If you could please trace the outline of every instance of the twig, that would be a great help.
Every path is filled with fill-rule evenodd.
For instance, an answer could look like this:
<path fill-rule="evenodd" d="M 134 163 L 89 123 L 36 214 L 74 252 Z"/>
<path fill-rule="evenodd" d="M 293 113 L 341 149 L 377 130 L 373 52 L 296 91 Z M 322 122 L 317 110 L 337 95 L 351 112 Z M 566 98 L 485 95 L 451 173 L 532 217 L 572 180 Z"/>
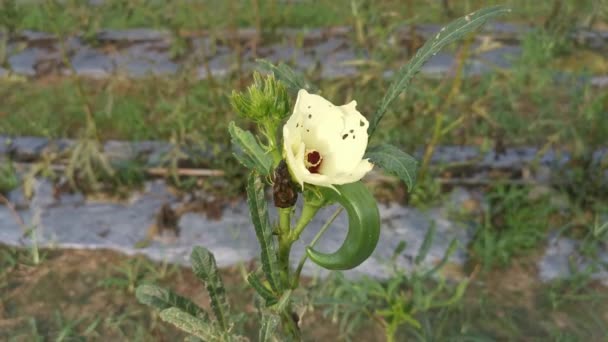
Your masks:
<path fill-rule="evenodd" d="M 213 169 L 196 169 L 178 168 L 173 173 L 178 175 L 185 176 L 201 177 L 216 176 L 224 176 L 225 172 L 223 170 Z M 148 168 L 144 170 L 147 173 L 154 176 L 165 176 L 171 174 L 171 170 L 167 168 Z"/>
<path fill-rule="evenodd" d="M 225 175 L 225 172 L 223 170 L 215 169 L 203 169 L 181 168 L 177 168 L 174 173 L 175 174 L 183 176 L 204 177 L 220 177 Z M 154 176 L 165 176 L 171 174 L 171 170 L 169 168 L 155 167 L 143 169 L 148 174 Z M 51 170 L 55 171 L 62 172 L 66 170 L 67 166 L 63 165 L 56 164 L 52 164 L 48 166 Z M 14 163 L 15 167 L 19 169 L 26 169 L 32 165 L 29 163 Z"/>

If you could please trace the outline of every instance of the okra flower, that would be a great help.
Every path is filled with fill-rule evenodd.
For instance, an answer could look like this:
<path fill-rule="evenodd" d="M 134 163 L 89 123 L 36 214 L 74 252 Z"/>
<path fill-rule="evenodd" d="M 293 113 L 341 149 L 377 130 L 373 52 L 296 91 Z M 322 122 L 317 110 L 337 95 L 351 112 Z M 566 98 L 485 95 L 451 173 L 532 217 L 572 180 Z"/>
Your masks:
<path fill-rule="evenodd" d="M 319 95 L 310 94 L 303 89 L 298 92 L 296 103 L 292 114 L 283 128 L 284 157 L 295 181 L 303 187 L 304 183 L 327 187 L 334 185 L 353 183 L 359 180 L 374 167 L 367 159 L 363 159 L 368 141 L 367 131 L 369 124 L 365 117 L 356 108 L 356 100 L 341 106 L 336 106 Z"/>

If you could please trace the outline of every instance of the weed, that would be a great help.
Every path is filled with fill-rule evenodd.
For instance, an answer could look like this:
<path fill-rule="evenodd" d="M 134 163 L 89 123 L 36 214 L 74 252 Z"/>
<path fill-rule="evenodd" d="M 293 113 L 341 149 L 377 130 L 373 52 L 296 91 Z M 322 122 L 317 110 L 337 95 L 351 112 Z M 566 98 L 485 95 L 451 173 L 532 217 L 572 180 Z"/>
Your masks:
<path fill-rule="evenodd" d="M 366 277 L 354 282 L 346 279 L 342 273 L 334 273 L 329 281 L 325 281 L 319 288 L 311 290 L 315 293 L 314 303 L 325 308 L 322 312 L 340 327 L 340 337 L 350 341 L 359 328 L 370 318 L 384 329 L 387 341 L 394 341 L 403 328 L 408 327 L 416 329 L 423 329 L 418 315 L 427 311 L 450 307 L 458 303 L 463 295 L 469 280 L 464 280 L 454 288 L 448 285 L 445 280 L 437 275 L 457 246 L 457 242 L 453 241 L 443 258 L 438 264 L 431 268 L 424 267 L 422 263 L 431 247 L 435 232 L 434 224 L 427 234 L 414 260 L 412 271 L 401 269 L 396 262 L 396 258 L 405 250 L 406 244 L 402 241 L 396 249 L 391 263 L 394 273 L 388 280 L 384 281 Z"/>
<path fill-rule="evenodd" d="M 176 266 L 170 267 L 167 262 L 162 263 L 160 268 L 149 260 L 141 257 L 140 257 L 126 261 L 118 266 L 113 267 L 113 274 L 100 281 L 97 285 L 103 288 L 114 288 L 124 290 L 129 293 L 134 293 L 137 286 L 144 282 L 154 281 L 158 281 L 170 276 L 176 272 Z"/>
<path fill-rule="evenodd" d="M 0 166 L 0 194 L 6 194 L 17 187 L 19 185 L 19 181 L 18 176 L 12 162 L 9 161 L 5 163 L 3 162 Z"/>
<path fill-rule="evenodd" d="M 549 216 L 554 210 L 546 197 L 534 202 L 528 199 L 529 189 L 523 188 L 519 189 L 503 185 L 499 185 L 488 195 L 489 207 L 483 215 L 483 220 L 471 244 L 470 250 L 474 259 L 482 263 L 485 270 L 498 266 L 506 266 L 514 256 L 519 256 L 533 249 L 545 238 L 547 229 Z"/>

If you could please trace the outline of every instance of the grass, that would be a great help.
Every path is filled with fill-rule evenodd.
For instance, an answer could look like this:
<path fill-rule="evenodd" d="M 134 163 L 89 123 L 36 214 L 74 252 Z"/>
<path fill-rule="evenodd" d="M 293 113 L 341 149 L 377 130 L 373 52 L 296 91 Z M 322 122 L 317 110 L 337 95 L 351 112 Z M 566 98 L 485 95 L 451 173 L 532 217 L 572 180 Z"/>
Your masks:
<path fill-rule="evenodd" d="M 8 193 L 19 185 L 19 181 L 18 176 L 14 168 L 13 164 L 9 161 L 0 165 L 0 195 Z"/>
<path fill-rule="evenodd" d="M 478 263 L 486 272 L 472 273 L 472 279 L 461 300 L 448 306 L 417 310 L 413 292 L 428 294 L 439 286 L 435 279 L 414 282 L 407 276 L 382 282 L 371 280 L 349 283 L 338 277 L 320 285 L 311 278 L 301 298 L 352 298 L 356 308 L 309 301 L 304 321 L 309 340 L 333 340 L 352 335 L 364 340 L 382 340 L 389 328 L 398 340 L 516 340 L 524 336 L 531 340 L 598 340 L 608 334 L 607 288 L 596 285 L 582 269 L 571 278 L 540 285 L 534 269 L 550 227 L 564 226 L 564 233 L 579 240 L 584 254 L 594 261 L 606 242 L 606 189 L 596 177 L 605 169 L 589 167 L 589 153 L 606 144 L 608 92 L 578 81 L 587 76 L 608 73 L 608 60 L 603 52 L 589 49 L 563 37 L 574 25 L 606 25 L 608 14 L 590 1 L 448 1 L 449 11 L 438 1 L 357 0 L 309 1 L 176 1 L 166 6 L 152 1 L 105 1 L 97 7 L 71 0 L 63 7 L 48 1 L 43 5 L 22 1 L 9 12 L 10 1 L 3 1 L 0 10 L 0 31 L 51 30 L 65 37 L 80 31 L 93 46 L 99 29 L 148 27 L 167 29 L 176 38 L 175 57 L 183 54 L 190 32 L 206 29 L 216 32 L 254 26 L 271 39 L 274 29 L 286 27 L 307 28 L 346 25 L 355 28 L 349 37 L 360 48 L 367 48 L 376 64 L 368 62 L 356 79 L 321 80 L 314 69 L 307 76 L 335 103 L 356 99 L 361 112 L 371 114 L 388 83 L 382 72 L 399 67 L 410 55 L 388 43 L 392 28 L 405 23 L 446 23 L 448 15 L 456 16 L 489 4 L 506 3 L 516 10 L 508 21 L 533 24 L 538 28 L 521 40 L 522 54 L 510 70 L 495 69 L 486 75 L 471 78 L 417 79 L 409 92 L 395 100 L 373 142 L 388 142 L 410 150 L 429 144 L 468 144 L 490 149 L 498 145 L 567 149 L 574 155 L 555 193 L 569 197 L 568 207 L 559 213 L 550 198 L 530 199 L 530 189 L 506 185 L 487 187 L 489 206 L 478 220 L 481 226 L 468 249 L 473 271 Z M 52 76 L 30 80 L 0 79 L 0 135 L 23 135 L 83 139 L 92 144 L 111 139 L 136 140 L 165 140 L 177 147 L 198 145 L 214 150 L 214 159 L 195 161 L 191 165 L 225 169 L 230 190 L 222 189 L 224 196 L 242 191 L 240 167 L 218 147 L 228 145 L 227 123 L 235 119 L 227 99 L 233 88 L 242 89 L 250 80 L 238 71 L 222 79 L 194 80 L 193 67 L 188 65 L 173 77 L 95 80 Z M 0 246 L 0 339 L 23 340 L 177 340 L 184 335 L 159 319 L 158 315 L 135 301 L 133 290 L 143 282 L 155 282 L 193 299 L 206 308 L 209 304 L 199 282 L 188 269 L 153 263 L 141 257 L 131 258 L 105 251 L 42 251 L 41 262 L 34 266 L 32 251 Z M 142 185 L 144 164 L 136 161 L 113 166 L 113 176 L 94 173 L 91 177 L 120 192 Z M 234 310 L 253 315 L 252 293 L 244 287 L 238 268 L 222 270 Z M 409 199 L 417 208 L 436 203 L 446 190 L 432 177 L 425 177 Z M 10 162 L 0 165 L 0 194 L 18 187 L 17 175 Z M 256 321 L 245 318 L 238 329 L 251 338 L 257 336 Z M 164 159 L 166 166 L 182 165 L 186 160 L 178 153 L 171 153 Z M 171 178 L 182 189 L 202 186 L 191 179 Z M 475 50 L 464 51 L 465 44 L 450 48 L 460 56 L 475 55 Z M 89 109 L 95 125 L 94 134 L 90 134 L 87 118 Z M 448 284 L 440 295 L 452 294 L 456 287 Z M 441 116 L 439 135 L 430 139 Z M 355 312 L 372 313 L 361 319 Z"/>
<path fill-rule="evenodd" d="M 129 257 L 106 251 L 48 250 L 46 261 L 35 267 L 3 256 L 0 261 L 3 271 L 0 275 L 0 325 L 0 338 L 15 341 L 43 339 L 86 340 L 112 339 L 140 341 L 151 340 L 160 341 L 181 339 L 184 335 L 160 320 L 156 313 L 141 305 L 129 291 L 129 283 L 156 282 L 192 299 L 203 307 L 208 308 L 207 296 L 200 282 L 188 268 L 174 267 L 152 262 L 142 257 Z M 470 284 L 461 302 L 451 307 L 426 311 L 415 316 L 421 325 L 420 329 L 404 326 L 397 331 L 397 337 L 415 340 L 511 340 L 526 336 L 532 339 L 545 339 L 596 340 L 606 334 L 608 308 L 605 301 L 606 289 L 589 282 L 581 283 L 571 280 L 543 285 L 536 282 L 533 267 L 526 266 L 481 275 Z M 238 329 L 250 337 L 257 336 L 252 293 L 244 288 L 238 268 L 221 270 L 231 305 L 235 309 L 248 314 Z M 323 312 L 328 305 L 319 303 L 309 307 L 303 317 L 305 340 L 331 340 L 340 338 L 341 326 L 331 316 L 324 318 Z M 307 278 L 303 298 L 319 298 L 331 290 L 339 290 L 339 276 L 322 283 Z M 367 320 L 350 332 L 369 341 L 381 341 L 384 334 L 381 321 Z M 574 286 L 578 286 L 577 293 L 556 307 L 551 306 L 548 294 L 566 293 Z M 350 284 L 362 293 L 373 293 L 374 288 L 385 286 L 391 282 L 381 283 L 368 280 Z M 3 246 L 1 255 L 27 253 Z M 125 279 L 112 286 L 106 286 L 110 279 Z M 429 290 L 435 287 L 432 281 L 420 285 Z M 382 310 L 370 303 L 366 310 Z M 531 260 L 519 259 L 518 264 L 527 265 Z"/>
<path fill-rule="evenodd" d="M 178 27 L 185 30 L 198 29 L 214 29 L 235 25 L 241 27 L 255 27 L 259 21 L 266 28 L 286 27 L 311 28 L 326 26 L 347 25 L 352 23 L 351 15 L 353 3 L 358 9 L 359 16 L 375 24 L 410 21 L 417 22 L 444 22 L 448 16 L 459 16 L 483 6 L 502 4 L 508 5 L 516 10 L 512 20 L 532 22 L 550 17 L 556 2 L 550 1 L 533 4 L 525 0 L 485 1 L 478 0 L 456 1 L 447 1 L 448 7 L 444 7 L 442 2 L 432 2 L 421 0 L 385 0 L 374 2 L 362 0 L 312 1 L 302 1 L 286 2 L 275 0 L 261 1 L 257 0 L 235 1 L 223 1 L 219 0 L 179 2 L 168 4 L 161 2 L 140 0 L 136 1 L 109 0 L 95 6 L 73 0 L 67 2 L 61 18 L 67 28 L 84 28 L 89 31 L 101 28 L 124 28 L 157 27 L 171 29 Z M 51 16 L 38 1 L 20 1 L 11 14 L 13 25 L 20 29 L 45 30 Z M 583 21 L 593 14 L 602 19 L 608 15 L 602 8 L 602 0 L 596 3 L 590 0 L 580 1 L 569 0 L 561 2 L 561 14 L 567 14 Z M 12 1 L 4 2 L 7 8 Z M 222 19 L 232 17 L 231 21 Z"/>
<path fill-rule="evenodd" d="M 550 223 L 550 215 L 556 210 L 550 205 L 548 194 L 532 201 L 530 197 L 530 190 L 525 188 L 521 189 L 498 185 L 496 189 L 488 194 L 489 208 L 484 212 L 480 228 L 477 232 L 470 247 L 473 258 L 482 264 L 485 270 L 498 266 L 507 266 L 515 255 L 520 256 L 535 250 L 545 239 Z"/>

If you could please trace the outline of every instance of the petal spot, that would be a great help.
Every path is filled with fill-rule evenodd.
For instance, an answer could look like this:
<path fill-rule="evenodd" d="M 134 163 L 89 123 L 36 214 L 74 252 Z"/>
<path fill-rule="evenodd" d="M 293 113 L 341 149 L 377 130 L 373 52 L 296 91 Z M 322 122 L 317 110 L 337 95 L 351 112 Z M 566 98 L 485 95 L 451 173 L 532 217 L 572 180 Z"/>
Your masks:
<path fill-rule="evenodd" d="M 343 140 L 347 138 L 348 136 L 348 134 L 344 134 L 342 137 Z"/>
<path fill-rule="evenodd" d="M 361 119 L 360 124 L 360 125 L 362 128 L 365 124 Z"/>

